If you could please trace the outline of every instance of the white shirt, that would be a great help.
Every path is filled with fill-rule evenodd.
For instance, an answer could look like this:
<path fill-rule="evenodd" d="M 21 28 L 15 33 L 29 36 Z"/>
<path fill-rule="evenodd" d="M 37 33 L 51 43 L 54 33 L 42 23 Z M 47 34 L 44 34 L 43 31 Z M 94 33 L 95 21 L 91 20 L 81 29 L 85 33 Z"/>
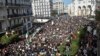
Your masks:
<path fill-rule="evenodd" d="M 96 29 L 93 31 L 93 35 L 96 35 L 97 34 L 97 30 Z"/>
<path fill-rule="evenodd" d="M 91 32 L 92 30 L 91 26 L 88 26 L 87 29 L 87 31 Z"/>

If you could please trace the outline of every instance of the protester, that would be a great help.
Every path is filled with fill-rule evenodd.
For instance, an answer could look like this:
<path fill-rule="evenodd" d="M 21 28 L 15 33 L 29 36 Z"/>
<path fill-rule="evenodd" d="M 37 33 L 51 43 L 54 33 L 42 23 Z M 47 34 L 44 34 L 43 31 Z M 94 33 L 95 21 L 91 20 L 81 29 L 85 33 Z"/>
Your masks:
<path fill-rule="evenodd" d="M 96 32 L 96 28 L 93 28 L 97 26 L 93 24 L 91 25 L 87 25 L 86 29 L 87 27 L 87 34 L 86 32 L 84 37 L 83 35 L 83 39 L 82 37 L 80 43 L 81 41 L 81 45 L 79 46 L 81 46 L 78 53 L 78 56 L 80 55 L 89 56 L 97 56 L 97 38 L 96 34 L 97 36 Z M 88 26 L 89 26 L 89 27 L 88 28 Z M 82 47 L 84 48 L 81 48 Z M 81 49 L 83 50 L 80 50 Z"/>
<path fill-rule="evenodd" d="M 30 37 L 29 38 L 29 39 L 32 38 L 32 42 L 31 43 L 27 43 L 29 42 L 28 39 L 28 38 L 17 43 L 8 45 L 8 46 L 0 51 L 2 52 L 1 55 L 4 56 L 44 56 L 42 55 L 47 56 L 56 56 L 54 55 L 59 56 L 63 55 L 60 53 L 58 48 L 60 44 L 61 44 L 65 41 L 66 41 L 67 35 L 68 37 L 71 33 L 75 33 L 82 27 L 84 27 L 82 26 L 89 23 L 89 22 L 81 17 L 76 17 L 70 18 L 72 17 L 67 17 L 63 16 L 65 17 L 59 17 L 59 19 L 54 19 L 50 21 L 49 22 L 44 24 L 43 26 L 42 24 L 42 31 L 41 31 L 37 34 L 36 34 L 34 38 Z M 84 49 L 82 49 L 84 48 L 82 45 L 83 48 L 81 48 L 79 52 L 81 53 L 82 52 L 81 49 L 84 50 L 82 55 L 87 55 L 87 52 L 90 50 L 87 50 L 88 47 Z M 69 49 L 71 42 L 66 42 L 66 48 L 66 49 L 70 50 Z M 95 54 L 96 48 L 92 50 L 94 50 L 94 56 Z M 37 27 L 36 25 L 34 29 L 38 28 Z M 82 44 L 83 46 L 83 42 L 84 42 L 83 40 Z M 92 44 L 91 40 L 90 43 Z M 96 44 L 94 43 L 93 43 L 94 45 Z M 38 26 L 40 26 L 39 24 Z M 91 53 L 93 53 L 92 51 Z"/>

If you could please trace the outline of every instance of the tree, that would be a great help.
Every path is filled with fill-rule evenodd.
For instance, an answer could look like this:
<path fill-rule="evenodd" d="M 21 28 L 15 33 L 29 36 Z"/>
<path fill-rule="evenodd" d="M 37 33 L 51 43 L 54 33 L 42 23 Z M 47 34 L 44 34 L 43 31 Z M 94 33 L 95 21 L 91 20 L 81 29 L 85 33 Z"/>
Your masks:
<path fill-rule="evenodd" d="M 95 13 L 95 18 L 97 22 L 97 33 L 99 40 L 100 38 L 100 10 L 96 10 Z"/>
<path fill-rule="evenodd" d="M 96 10 L 95 13 L 96 14 L 95 19 L 98 21 L 100 21 L 100 11 L 98 10 Z"/>

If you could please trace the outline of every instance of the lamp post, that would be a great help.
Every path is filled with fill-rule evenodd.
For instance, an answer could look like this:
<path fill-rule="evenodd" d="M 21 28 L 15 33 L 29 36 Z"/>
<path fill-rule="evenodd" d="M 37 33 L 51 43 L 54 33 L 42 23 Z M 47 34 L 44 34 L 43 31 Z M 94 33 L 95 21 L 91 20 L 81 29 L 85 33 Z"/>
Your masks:
<path fill-rule="evenodd" d="M 10 19 L 12 18 L 8 18 L 9 24 L 9 29 L 7 30 L 11 30 L 11 23 Z"/>

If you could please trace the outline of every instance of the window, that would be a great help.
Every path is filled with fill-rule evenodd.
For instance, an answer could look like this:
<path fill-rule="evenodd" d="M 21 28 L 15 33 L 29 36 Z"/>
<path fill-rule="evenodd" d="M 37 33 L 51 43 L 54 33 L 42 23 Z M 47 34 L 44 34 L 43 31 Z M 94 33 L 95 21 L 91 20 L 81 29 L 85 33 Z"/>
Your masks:
<path fill-rule="evenodd" d="M 16 14 L 18 14 L 18 9 L 16 9 Z"/>
<path fill-rule="evenodd" d="M 18 14 L 20 14 L 20 9 L 18 9 Z"/>
<path fill-rule="evenodd" d="M 31 23 L 28 23 L 28 27 L 31 27 Z"/>
<path fill-rule="evenodd" d="M 24 17 L 24 22 L 25 24 L 26 20 Z"/>
<path fill-rule="evenodd" d="M 12 9 L 12 14 L 14 14 L 14 9 Z"/>
<path fill-rule="evenodd" d="M 16 4 L 16 0 L 15 0 L 15 4 Z"/>
<path fill-rule="evenodd" d="M 9 14 L 12 15 L 12 9 L 9 9 Z"/>
<path fill-rule="evenodd" d="M 0 21 L 0 31 L 2 31 L 2 23 Z"/>
<path fill-rule="evenodd" d="M 17 19 L 18 25 L 20 23 L 19 20 L 20 19 Z"/>
<path fill-rule="evenodd" d="M 30 21 L 30 18 L 27 18 L 27 21 Z"/>
<path fill-rule="evenodd" d="M 6 4 L 7 6 L 8 4 L 8 0 L 5 0 Z"/>
<path fill-rule="evenodd" d="M 15 8 L 14 10 L 14 14 L 17 14 L 17 12 Z"/>
<path fill-rule="evenodd" d="M 29 15 L 29 10 L 27 8 L 27 12 Z"/>
<path fill-rule="evenodd" d="M 9 16 L 9 9 L 7 9 L 7 13 Z"/>
<path fill-rule="evenodd" d="M 14 24 L 15 26 L 16 24 L 16 20 L 13 20 Z"/>

